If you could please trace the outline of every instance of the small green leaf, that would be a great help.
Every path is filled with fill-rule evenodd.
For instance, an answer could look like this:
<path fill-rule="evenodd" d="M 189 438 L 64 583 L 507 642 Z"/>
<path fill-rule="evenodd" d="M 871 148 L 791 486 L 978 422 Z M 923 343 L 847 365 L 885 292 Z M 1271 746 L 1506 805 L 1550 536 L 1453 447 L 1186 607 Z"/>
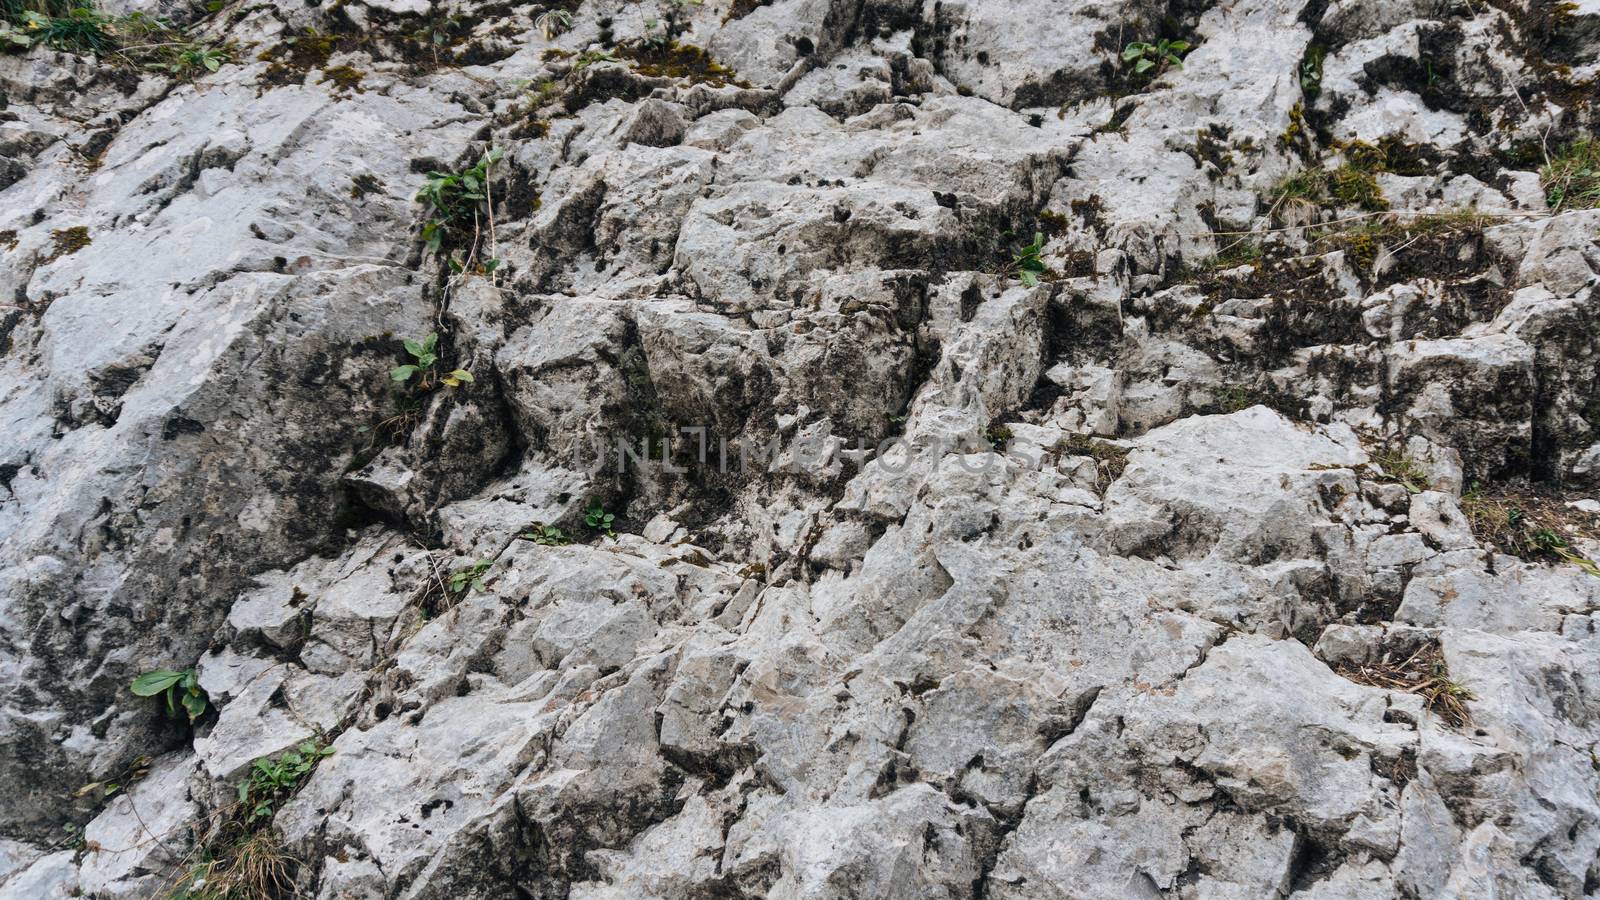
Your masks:
<path fill-rule="evenodd" d="M 393 381 L 400 382 L 404 382 L 408 380 L 419 371 L 419 367 L 415 365 L 404 365 L 390 369 L 390 376 Z"/>
<path fill-rule="evenodd" d="M 412 339 L 408 338 L 403 341 L 404 348 L 407 352 L 414 357 L 420 359 L 425 353 L 424 345 Z"/>
<path fill-rule="evenodd" d="M 1143 73 L 1154 67 L 1154 64 L 1150 59 L 1140 59 L 1135 68 L 1136 73 Z"/>
<path fill-rule="evenodd" d="M 205 698 L 195 693 L 186 693 L 182 699 L 182 703 L 188 715 L 190 721 L 193 722 L 206 712 L 207 702 Z"/>

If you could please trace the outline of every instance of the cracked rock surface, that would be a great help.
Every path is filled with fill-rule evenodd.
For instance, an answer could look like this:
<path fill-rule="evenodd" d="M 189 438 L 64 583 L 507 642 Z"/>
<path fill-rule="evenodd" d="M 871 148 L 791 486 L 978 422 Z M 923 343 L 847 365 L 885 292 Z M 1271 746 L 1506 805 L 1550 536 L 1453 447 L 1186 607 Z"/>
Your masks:
<path fill-rule="evenodd" d="M 586 0 L 551 4 L 296 0 L 162 11 L 230 52 L 219 69 L 189 80 L 44 46 L 0 54 L 0 899 L 210 896 L 245 842 L 272 847 L 282 877 L 236 896 L 340 898 L 1572 898 L 1600 895 L 1600 325 L 1600 210 L 1555 196 L 1550 173 L 1569 148 L 1599 139 L 1600 12 L 1591 1 L 1204 0 Z M 436 247 L 424 238 L 428 173 L 466 171 L 493 150 L 481 191 Z M 258 816 L 238 802 L 256 764 L 311 744 L 326 751 Z M 128 688 L 141 672 L 194 669 L 209 708 L 192 722 Z M 1137 73 L 1123 47 L 1167 38 L 1192 44 L 1183 60 Z M 435 369 L 403 382 L 390 375 L 432 333 Z"/>

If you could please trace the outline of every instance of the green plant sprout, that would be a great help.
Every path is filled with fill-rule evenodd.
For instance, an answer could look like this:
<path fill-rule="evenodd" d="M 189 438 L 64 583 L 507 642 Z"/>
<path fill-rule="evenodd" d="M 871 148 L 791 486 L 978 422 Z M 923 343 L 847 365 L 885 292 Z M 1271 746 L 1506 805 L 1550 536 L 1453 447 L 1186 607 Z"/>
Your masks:
<path fill-rule="evenodd" d="M 527 540 L 539 545 L 550 546 L 564 546 L 570 543 L 570 539 L 566 535 L 559 527 L 537 523 L 529 531 L 520 535 L 521 539 Z"/>
<path fill-rule="evenodd" d="M 617 535 L 614 529 L 615 515 L 605 510 L 600 504 L 596 503 L 585 511 L 584 521 L 587 527 L 604 533 L 608 536 L 613 538 Z"/>
<path fill-rule="evenodd" d="M 239 785 L 238 801 L 244 809 L 247 823 L 271 817 L 281 805 L 310 773 L 318 761 L 334 752 L 332 748 L 314 740 L 301 743 L 298 748 L 285 751 L 275 759 L 257 758 L 252 765 L 247 779 Z"/>
<path fill-rule="evenodd" d="M 132 693 L 141 697 L 164 695 L 169 715 L 177 717 L 180 704 L 191 723 L 203 715 L 208 706 L 208 696 L 199 683 L 195 670 L 191 668 L 182 671 L 158 670 L 145 673 L 134 679 L 130 686 Z"/>
<path fill-rule="evenodd" d="M 1124 63 L 1133 62 L 1135 74 L 1145 74 L 1154 69 L 1159 73 L 1169 67 L 1182 69 L 1182 55 L 1192 47 L 1188 41 L 1163 39 L 1153 44 L 1148 42 L 1136 41 L 1126 45 L 1121 56 Z"/>
<path fill-rule="evenodd" d="M 451 388 L 458 388 L 464 383 L 473 383 L 475 379 L 469 371 L 459 368 L 443 374 L 436 373 L 438 333 L 431 333 L 421 342 L 411 339 L 404 339 L 403 344 L 406 351 L 413 359 L 413 363 L 397 366 L 390 370 L 391 380 L 404 384 L 418 377 L 417 386 L 423 390 L 431 390 L 435 382 Z"/>
<path fill-rule="evenodd" d="M 1040 282 L 1040 278 L 1047 270 L 1040 257 L 1044 242 L 1043 233 L 1035 232 L 1031 243 L 1022 247 L 1012 258 L 1011 268 L 1026 287 L 1036 287 Z"/>
<path fill-rule="evenodd" d="M 492 560 L 481 560 L 453 572 L 449 579 L 449 591 L 454 594 L 462 594 L 469 590 L 482 591 L 485 586 L 485 580 L 483 576 L 492 565 Z"/>

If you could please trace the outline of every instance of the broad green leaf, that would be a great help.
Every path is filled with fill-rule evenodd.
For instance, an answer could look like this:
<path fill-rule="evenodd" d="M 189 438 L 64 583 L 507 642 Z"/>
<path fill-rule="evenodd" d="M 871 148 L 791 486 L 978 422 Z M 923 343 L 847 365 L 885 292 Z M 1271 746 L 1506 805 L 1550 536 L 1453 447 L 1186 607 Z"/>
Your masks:
<path fill-rule="evenodd" d="M 138 676 L 129 687 L 136 696 L 146 697 L 155 696 L 169 689 L 184 678 L 185 673 L 166 670 L 158 670 Z"/>
<path fill-rule="evenodd" d="M 400 382 L 404 382 L 408 380 L 419 371 L 419 367 L 415 365 L 404 365 L 391 369 L 390 376 L 393 381 Z"/>
<path fill-rule="evenodd" d="M 1143 49 L 1141 45 L 1131 44 L 1126 47 L 1122 53 L 1122 59 L 1125 61 L 1131 61 L 1143 55 Z"/>
<path fill-rule="evenodd" d="M 412 339 L 408 338 L 403 341 L 404 347 L 408 353 L 414 357 L 419 358 L 423 356 L 425 352 L 424 345 Z"/>
<path fill-rule="evenodd" d="M 207 707 L 206 699 L 194 693 L 186 693 L 181 700 L 191 722 L 203 715 Z"/>
<path fill-rule="evenodd" d="M 1136 73 L 1143 73 L 1154 67 L 1154 63 L 1150 60 L 1146 59 L 1140 59 L 1135 68 Z"/>
<path fill-rule="evenodd" d="M 424 350 L 430 353 L 434 352 L 438 346 L 439 336 L 436 332 L 428 335 L 424 340 L 422 344 Z"/>
<path fill-rule="evenodd" d="M 1180 40 L 1174 41 L 1169 45 L 1170 49 L 1179 53 L 1189 50 L 1191 45 L 1185 41 Z"/>

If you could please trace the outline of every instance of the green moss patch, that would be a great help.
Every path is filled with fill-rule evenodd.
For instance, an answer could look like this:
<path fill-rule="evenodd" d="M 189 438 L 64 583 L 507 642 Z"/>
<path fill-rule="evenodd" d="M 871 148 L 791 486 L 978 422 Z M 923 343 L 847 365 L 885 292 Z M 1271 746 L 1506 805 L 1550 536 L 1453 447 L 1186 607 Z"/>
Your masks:
<path fill-rule="evenodd" d="M 51 233 L 54 240 L 52 251 L 42 262 L 46 263 L 52 262 L 62 257 L 73 254 L 92 243 L 87 226 L 76 226 L 66 229 L 55 230 Z"/>

